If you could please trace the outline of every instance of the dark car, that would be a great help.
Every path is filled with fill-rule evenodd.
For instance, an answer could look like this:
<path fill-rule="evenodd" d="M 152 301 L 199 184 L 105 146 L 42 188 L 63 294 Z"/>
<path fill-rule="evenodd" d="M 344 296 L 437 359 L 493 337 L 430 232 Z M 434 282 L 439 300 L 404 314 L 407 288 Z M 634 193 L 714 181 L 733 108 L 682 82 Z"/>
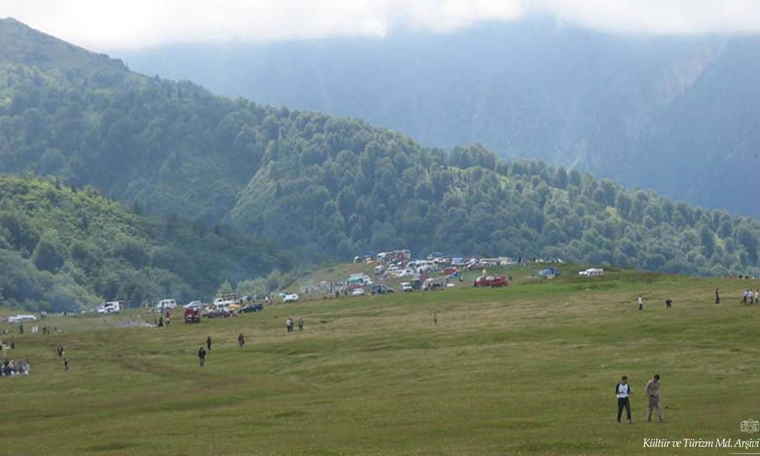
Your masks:
<path fill-rule="evenodd" d="M 505 276 L 481 276 L 476 279 L 473 284 L 476 287 L 500 287 L 507 286 L 507 280 Z"/>
<path fill-rule="evenodd" d="M 381 284 L 374 284 L 371 288 L 371 293 L 372 295 L 381 294 L 389 294 L 394 292 L 394 289 Z"/>
<path fill-rule="evenodd" d="M 238 310 L 238 313 L 261 312 L 264 308 L 263 304 L 258 303 L 260 304 L 249 304 L 245 306 Z"/>
<path fill-rule="evenodd" d="M 207 318 L 225 318 L 230 317 L 234 314 L 231 311 L 222 309 L 215 309 L 213 310 L 209 310 L 204 316 Z"/>

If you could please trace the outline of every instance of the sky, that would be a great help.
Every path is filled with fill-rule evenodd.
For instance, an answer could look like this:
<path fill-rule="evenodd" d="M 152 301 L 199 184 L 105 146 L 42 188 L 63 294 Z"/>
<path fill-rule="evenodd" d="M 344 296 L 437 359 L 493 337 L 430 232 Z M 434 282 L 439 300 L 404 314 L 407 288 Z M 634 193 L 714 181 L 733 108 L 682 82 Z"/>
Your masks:
<path fill-rule="evenodd" d="M 39 30 L 96 51 L 148 48 L 168 44 L 192 42 L 264 42 L 357 36 L 382 38 L 399 30 L 428 31 L 432 33 L 447 33 L 481 23 L 514 21 L 529 16 L 546 16 L 561 23 L 614 33 L 657 35 L 744 34 L 760 32 L 760 0 L 391 0 L 55 0 L 0 0 L 0 18 L 13 17 Z"/>

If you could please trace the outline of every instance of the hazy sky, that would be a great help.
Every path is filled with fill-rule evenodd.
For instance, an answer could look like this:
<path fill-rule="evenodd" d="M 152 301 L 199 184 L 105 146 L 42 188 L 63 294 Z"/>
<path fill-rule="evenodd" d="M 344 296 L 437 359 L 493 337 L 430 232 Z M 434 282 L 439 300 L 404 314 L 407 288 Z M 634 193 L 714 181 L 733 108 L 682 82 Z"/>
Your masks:
<path fill-rule="evenodd" d="M 38 29 L 79 45 L 100 51 L 128 48 L 138 48 L 178 42 L 239 40 L 252 42 L 314 38 L 332 36 L 364 36 L 383 37 L 400 28 L 445 33 L 485 21 L 509 21 L 536 14 L 552 17 L 561 22 L 612 32 L 656 34 L 760 33 L 760 0 L 459 0 L 118 0 L 0 0 L 0 17 L 14 17 Z"/>

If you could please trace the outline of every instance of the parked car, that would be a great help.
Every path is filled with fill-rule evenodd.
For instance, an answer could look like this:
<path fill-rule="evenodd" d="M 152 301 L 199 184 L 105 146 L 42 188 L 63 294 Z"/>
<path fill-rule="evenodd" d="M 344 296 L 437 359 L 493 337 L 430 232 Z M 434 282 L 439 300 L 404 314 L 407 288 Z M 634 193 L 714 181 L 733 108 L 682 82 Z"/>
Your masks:
<path fill-rule="evenodd" d="M 540 271 L 540 275 L 545 278 L 550 279 L 555 277 L 559 277 L 561 274 L 561 270 L 560 268 L 552 267 L 547 267 Z"/>
<path fill-rule="evenodd" d="M 371 288 L 371 293 L 372 295 L 381 294 L 387 294 L 394 293 L 394 289 L 382 284 L 374 284 Z"/>
<path fill-rule="evenodd" d="M 507 280 L 505 276 L 481 276 L 476 279 L 473 284 L 476 287 L 502 287 L 508 285 Z"/>
<path fill-rule="evenodd" d="M 238 313 L 261 312 L 264 308 L 263 304 L 258 303 L 260 304 L 249 304 L 245 306 L 238 310 Z"/>
<path fill-rule="evenodd" d="M 579 274 L 581 276 L 585 276 L 589 277 L 600 276 L 604 275 L 604 270 L 600 268 L 590 268 L 583 271 L 580 271 Z"/>
<path fill-rule="evenodd" d="M 7 322 L 10 323 L 19 323 L 35 321 L 38 319 L 33 315 L 17 315 L 15 316 L 10 316 L 7 318 Z"/>
<path fill-rule="evenodd" d="M 423 291 L 430 291 L 443 289 L 444 285 L 442 281 L 438 279 L 429 278 L 423 281 L 422 288 Z"/>
<path fill-rule="evenodd" d="M 175 309 L 177 307 L 176 300 L 174 299 L 163 299 L 155 306 L 154 311 L 157 312 L 162 312 Z"/>
<path fill-rule="evenodd" d="M 365 288 L 355 288 L 351 293 L 352 296 L 362 296 L 365 294 L 364 289 Z"/>
<path fill-rule="evenodd" d="M 300 298 L 298 294 L 292 293 L 290 294 L 285 294 L 283 297 L 283 301 L 286 303 L 295 302 L 299 301 Z"/>
<path fill-rule="evenodd" d="M 185 307 L 184 312 L 184 319 L 185 323 L 200 323 L 201 320 L 199 308 L 195 307 Z"/>
<path fill-rule="evenodd" d="M 213 309 L 220 309 L 229 310 L 229 306 L 236 304 L 238 301 L 237 295 L 233 293 L 228 294 L 224 294 L 216 297 L 213 303 Z"/>
<path fill-rule="evenodd" d="M 97 308 L 97 312 L 101 314 L 105 314 L 118 313 L 122 310 L 122 302 L 118 301 L 108 302 L 102 304 Z"/>
<path fill-rule="evenodd" d="M 400 284 L 402 292 L 413 292 L 414 289 L 413 288 L 411 283 L 407 282 L 403 282 Z"/>
<path fill-rule="evenodd" d="M 214 309 L 210 310 L 203 315 L 207 318 L 225 318 L 230 317 L 234 314 L 231 311 L 221 308 L 217 309 Z"/>

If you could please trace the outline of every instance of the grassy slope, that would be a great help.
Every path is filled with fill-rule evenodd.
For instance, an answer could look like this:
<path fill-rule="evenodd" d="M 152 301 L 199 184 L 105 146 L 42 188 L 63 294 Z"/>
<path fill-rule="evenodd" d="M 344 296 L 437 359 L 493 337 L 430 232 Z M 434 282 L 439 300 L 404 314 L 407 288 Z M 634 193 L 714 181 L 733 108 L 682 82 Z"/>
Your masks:
<path fill-rule="evenodd" d="M 34 372 L 29 378 L 0 378 L 5 400 L 0 420 L 3 452 L 26 454 L 350 454 L 726 454 L 726 450 L 642 450 L 642 438 L 740 438 L 739 422 L 758 417 L 757 403 L 749 393 L 760 387 L 756 345 L 760 308 L 739 306 L 736 297 L 747 282 L 617 273 L 590 282 L 573 276 L 542 283 L 526 283 L 500 290 L 463 288 L 433 293 L 418 293 L 277 305 L 261 314 L 191 326 L 175 323 L 168 330 L 119 328 L 126 316 L 50 319 L 66 329 L 61 335 L 16 335 L 19 346 L 13 355 L 32 357 Z M 663 375 L 663 397 L 668 424 L 645 424 L 643 385 L 655 371 Z M 613 386 L 623 372 L 631 377 L 635 426 L 615 426 Z M 208 334 L 216 341 L 203 371 L 197 366 L 196 351 Z M 288 336 L 283 329 L 286 316 L 304 316 L 307 331 Z M 65 374 L 53 348 L 61 341 L 72 359 L 72 370 Z M 646 311 L 638 313 L 633 302 L 639 292 L 647 297 Z M 248 343 L 242 351 L 234 345 L 239 330 L 246 334 Z M 713 305 L 714 287 L 724 289 L 724 304 Z M 440 311 L 440 324 L 432 325 L 432 312 Z M 663 300 L 674 298 L 674 308 L 666 311 Z"/>

